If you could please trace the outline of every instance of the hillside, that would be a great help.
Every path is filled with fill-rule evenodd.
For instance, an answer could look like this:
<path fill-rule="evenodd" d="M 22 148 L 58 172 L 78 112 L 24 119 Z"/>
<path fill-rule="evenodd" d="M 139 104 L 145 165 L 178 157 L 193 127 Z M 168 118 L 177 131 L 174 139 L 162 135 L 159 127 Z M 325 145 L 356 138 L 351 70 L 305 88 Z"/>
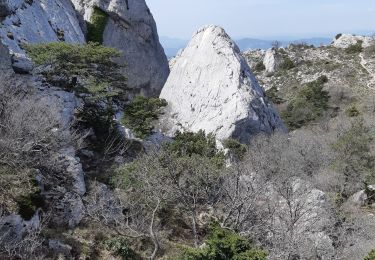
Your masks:
<path fill-rule="evenodd" d="M 8 0 L 0 3 L 0 260 L 73 259 L 96 259 L 267 260 L 327 259 L 372 260 L 375 254 L 375 101 L 375 40 L 370 37 L 339 34 L 328 46 L 315 47 L 302 43 L 262 50 L 242 51 L 222 27 L 212 25 L 204 26 L 196 31 L 184 49 L 169 62 L 160 43 L 156 24 L 151 11 L 144 0 L 58 0 L 38 1 Z"/>

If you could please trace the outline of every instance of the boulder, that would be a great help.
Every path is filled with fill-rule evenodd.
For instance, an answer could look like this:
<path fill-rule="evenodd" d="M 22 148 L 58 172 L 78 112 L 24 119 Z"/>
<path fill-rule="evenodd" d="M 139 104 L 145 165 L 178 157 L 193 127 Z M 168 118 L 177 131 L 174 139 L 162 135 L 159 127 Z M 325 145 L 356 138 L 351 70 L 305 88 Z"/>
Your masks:
<path fill-rule="evenodd" d="M 365 47 L 367 47 L 374 43 L 375 43 L 375 39 L 372 37 L 364 36 L 360 36 L 348 34 L 344 34 L 342 35 L 336 39 L 333 40 L 332 46 L 336 47 L 337 48 L 345 48 L 343 49 L 350 47 L 350 46 L 358 43 L 358 41 L 362 41 L 363 42 L 362 46 Z"/>
<path fill-rule="evenodd" d="M 280 65 L 282 61 L 277 52 L 278 51 L 273 48 L 272 49 L 268 49 L 265 54 L 263 61 L 264 66 L 265 66 L 267 74 L 268 73 L 273 73 L 277 70 Z"/>
<path fill-rule="evenodd" d="M 169 72 L 168 60 L 160 43 L 155 22 L 149 8 L 144 0 L 72 0 L 76 8 L 84 17 L 89 23 L 93 12 L 93 8 L 97 7 L 108 14 L 108 18 L 103 37 L 103 44 L 107 46 L 116 48 L 120 50 L 122 54 L 118 61 L 121 64 L 126 64 L 124 71 L 128 78 L 128 86 L 134 89 L 134 93 L 140 93 L 149 96 L 158 96 L 168 76 Z"/>
<path fill-rule="evenodd" d="M 284 129 L 283 123 L 275 110 L 265 97 L 264 91 L 258 83 L 236 44 L 231 39 L 222 28 L 215 26 L 206 26 L 196 32 L 189 44 L 179 55 L 176 59 L 169 77 L 159 97 L 166 99 L 168 103 L 167 111 L 164 120 L 164 129 L 170 136 L 177 130 L 187 130 L 196 132 L 202 129 L 207 133 L 214 133 L 219 141 L 231 137 L 236 138 L 245 143 L 249 142 L 250 137 L 258 133 L 270 133 L 276 129 Z"/>

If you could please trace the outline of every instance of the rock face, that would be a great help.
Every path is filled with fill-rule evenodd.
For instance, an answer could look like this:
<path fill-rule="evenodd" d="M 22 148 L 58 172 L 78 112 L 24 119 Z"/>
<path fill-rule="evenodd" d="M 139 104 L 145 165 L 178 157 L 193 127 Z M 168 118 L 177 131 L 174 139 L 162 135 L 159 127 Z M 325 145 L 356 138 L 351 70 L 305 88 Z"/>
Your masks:
<path fill-rule="evenodd" d="M 189 44 L 177 57 L 170 75 L 159 97 L 166 99 L 169 105 L 167 115 L 170 119 L 167 131 L 171 134 L 178 129 L 184 129 L 192 131 L 204 130 L 208 133 L 214 133 L 219 140 L 231 137 L 237 138 L 242 142 L 248 142 L 251 136 L 260 132 L 271 132 L 277 128 L 283 128 L 283 124 L 278 115 L 265 98 L 264 91 L 259 85 L 246 62 L 240 53 L 239 49 L 222 28 L 215 26 L 206 26 L 196 32 Z"/>
<path fill-rule="evenodd" d="M 158 38 L 156 25 L 152 15 L 144 0 L 37 0 L 33 1 L 23 0 L 0 0 L 0 41 L 11 51 L 14 70 L 19 73 L 29 73 L 33 68 L 21 45 L 25 43 L 34 43 L 63 41 L 71 43 L 85 43 L 86 26 L 83 20 L 90 21 L 94 7 L 98 7 L 109 15 L 103 37 L 103 44 L 120 50 L 123 56 L 117 60 L 120 64 L 125 65 L 124 71 L 128 77 L 128 86 L 134 89 L 135 94 L 140 93 L 150 96 L 158 96 L 169 74 L 168 62 Z"/>
<path fill-rule="evenodd" d="M 11 54 L 14 54 L 13 59 L 16 69 L 20 68 L 20 72 L 24 72 L 31 69 L 30 62 L 25 55 L 22 44 L 27 43 L 36 43 L 58 41 L 62 41 L 78 43 L 85 43 L 85 38 L 81 29 L 77 13 L 70 0 L 42 0 L 32 1 L 10 0 L 8 1 L 2 1 L 0 5 L 2 10 L 3 6 L 8 12 L 0 27 L 0 39 L 9 49 Z"/>
<path fill-rule="evenodd" d="M 366 47 L 370 46 L 372 42 L 375 42 L 375 41 L 372 37 L 360 36 L 348 34 L 342 34 L 338 39 L 334 39 L 332 45 L 337 48 L 347 48 L 351 46 L 352 45 L 357 44 L 358 41 L 362 41 L 363 42 L 362 46 L 365 47 Z"/>
<path fill-rule="evenodd" d="M 11 60 L 8 49 L 4 46 L 3 46 L 0 41 L 0 69 L 1 73 L 8 72 L 11 70 Z"/>
<path fill-rule="evenodd" d="M 266 69 L 266 72 L 269 73 L 273 73 L 277 70 L 281 63 L 281 60 L 279 56 L 278 55 L 276 50 L 272 48 L 267 50 L 264 57 L 263 63 Z"/>
<path fill-rule="evenodd" d="M 78 11 L 84 16 L 85 20 L 90 21 L 93 11 L 93 7 L 98 7 L 109 15 L 106 27 L 105 28 L 103 38 L 103 44 L 121 50 L 122 56 L 118 61 L 122 64 L 126 64 L 125 72 L 128 77 L 128 84 L 130 88 L 135 88 L 135 92 L 139 92 L 148 96 L 154 96 L 159 94 L 168 76 L 169 72 L 168 60 L 160 43 L 155 22 L 151 13 L 144 0 L 72 0 Z"/>

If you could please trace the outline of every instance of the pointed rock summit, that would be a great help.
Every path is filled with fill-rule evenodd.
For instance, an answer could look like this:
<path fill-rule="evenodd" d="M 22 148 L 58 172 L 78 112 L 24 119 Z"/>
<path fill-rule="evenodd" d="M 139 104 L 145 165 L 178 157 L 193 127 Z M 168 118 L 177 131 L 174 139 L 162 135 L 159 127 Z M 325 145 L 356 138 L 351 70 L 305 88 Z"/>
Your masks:
<path fill-rule="evenodd" d="M 179 129 L 193 131 L 204 130 L 208 133 L 214 133 L 219 141 L 231 137 L 236 138 L 242 142 L 247 143 L 253 135 L 262 132 L 270 133 L 278 128 L 284 128 L 283 123 L 277 113 L 265 98 L 264 90 L 259 85 L 245 60 L 241 55 L 239 49 L 223 29 L 217 26 L 206 26 L 196 32 L 189 44 L 177 57 L 169 77 L 159 97 L 166 99 L 169 104 L 166 115 L 169 134 Z"/>

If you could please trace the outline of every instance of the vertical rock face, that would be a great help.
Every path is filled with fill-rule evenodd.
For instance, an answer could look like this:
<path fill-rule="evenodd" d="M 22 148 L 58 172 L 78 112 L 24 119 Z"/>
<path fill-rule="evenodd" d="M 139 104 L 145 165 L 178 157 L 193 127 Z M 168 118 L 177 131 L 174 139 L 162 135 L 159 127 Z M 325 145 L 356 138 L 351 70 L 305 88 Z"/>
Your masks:
<path fill-rule="evenodd" d="M 64 41 L 68 42 L 81 43 L 85 42 L 84 34 L 82 32 L 77 14 L 70 0 L 37 0 L 33 1 L 13 0 L 1 1 L 0 8 L 9 11 L 4 13 L 6 16 L 2 22 L 2 26 L 0 26 L 0 39 L 8 48 L 13 56 L 13 63 L 16 71 L 21 72 L 27 72 L 32 68 L 22 48 L 22 44 L 29 43 L 36 43 L 58 41 Z"/>
<path fill-rule="evenodd" d="M 268 49 L 265 54 L 265 56 L 263 62 L 264 65 L 267 73 L 273 73 L 277 70 L 281 63 L 281 60 L 275 49 Z"/>
<path fill-rule="evenodd" d="M 193 131 L 204 130 L 208 133 L 213 132 L 221 140 L 231 137 L 237 138 L 242 142 L 248 142 L 251 136 L 260 132 L 271 132 L 277 128 L 284 128 L 281 119 L 265 98 L 264 91 L 259 85 L 246 62 L 240 53 L 239 49 L 222 28 L 215 26 L 206 26 L 198 31 L 187 46 L 176 59 L 169 77 L 159 97 L 166 99 L 169 105 L 167 116 L 170 117 L 168 131 L 172 133 L 179 128 Z"/>
<path fill-rule="evenodd" d="M 98 7 L 109 15 L 106 27 L 104 31 L 103 40 L 104 45 L 119 49 L 122 53 L 122 57 L 118 60 L 120 64 L 126 64 L 125 72 L 128 77 L 128 86 L 143 94 L 150 96 L 159 95 L 160 92 L 169 74 L 169 68 L 167 59 L 158 37 L 156 25 L 152 15 L 144 0 L 73 0 L 73 2 L 79 12 L 84 16 L 85 20 L 90 21 L 94 6 Z"/>

